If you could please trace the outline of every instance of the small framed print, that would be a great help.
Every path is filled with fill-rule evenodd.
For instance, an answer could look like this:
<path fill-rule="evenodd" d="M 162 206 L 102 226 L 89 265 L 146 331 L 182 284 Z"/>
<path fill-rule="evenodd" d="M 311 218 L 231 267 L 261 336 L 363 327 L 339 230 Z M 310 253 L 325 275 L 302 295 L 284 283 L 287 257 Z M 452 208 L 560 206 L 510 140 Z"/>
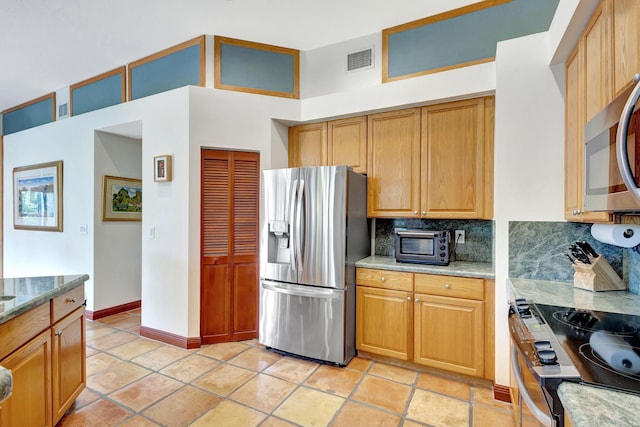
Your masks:
<path fill-rule="evenodd" d="M 161 155 L 154 157 L 154 181 L 159 182 L 166 182 L 172 180 L 172 155 Z"/>
<path fill-rule="evenodd" d="M 62 223 L 62 160 L 46 163 L 13 168 L 13 206 L 14 228 L 47 231 L 63 232 Z"/>

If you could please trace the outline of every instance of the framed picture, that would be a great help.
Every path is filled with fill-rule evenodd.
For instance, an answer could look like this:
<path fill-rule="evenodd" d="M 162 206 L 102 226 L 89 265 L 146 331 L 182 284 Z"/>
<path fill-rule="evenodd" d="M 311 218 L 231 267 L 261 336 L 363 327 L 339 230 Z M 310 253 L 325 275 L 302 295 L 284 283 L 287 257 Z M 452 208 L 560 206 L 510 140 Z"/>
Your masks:
<path fill-rule="evenodd" d="M 162 155 L 160 156 L 154 156 L 154 181 L 158 182 L 171 181 L 172 179 L 171 173 L 172 171 L 172 155 Z"/>
<path fill-rule="evenodd" d="M 102 221 L 141 221 L 142 217 L 142 181 L 138 179 L 109 176 L 104 176 L 103 183 Z"/>
<path fill-rule="evenodd" d="M 13 173 L 13 212 L 15 229 L 25 229 L 63 232 L 63 220 L 62 197 L 63 179 L 62 160 L 46 163 L 14 168 Z"/>

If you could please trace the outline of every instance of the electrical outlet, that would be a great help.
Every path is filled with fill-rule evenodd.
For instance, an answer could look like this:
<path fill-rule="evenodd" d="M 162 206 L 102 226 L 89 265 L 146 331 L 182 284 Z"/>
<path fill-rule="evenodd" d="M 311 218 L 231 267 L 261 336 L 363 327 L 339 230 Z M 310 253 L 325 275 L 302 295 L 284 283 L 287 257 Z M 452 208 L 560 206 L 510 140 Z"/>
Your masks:
<path fill-rule="evenodd" d="M 455 244 L 465 244 L 465 231 L 463 230 L 455 230 Z"/>

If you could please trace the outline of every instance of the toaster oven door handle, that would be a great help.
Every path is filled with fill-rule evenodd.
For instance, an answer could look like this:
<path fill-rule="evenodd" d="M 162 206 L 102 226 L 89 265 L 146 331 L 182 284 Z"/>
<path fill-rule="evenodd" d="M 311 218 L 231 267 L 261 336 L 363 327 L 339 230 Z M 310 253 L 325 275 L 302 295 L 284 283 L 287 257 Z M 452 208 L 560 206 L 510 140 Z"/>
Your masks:
<path fill-rule="evenodd" d="M 511 359 L 513 375 L 516 381 L 519 390 L 519 394 L 537 420 L 546 427 L 554 427 L 556 423 L 555 423 L 554 419 L 540 409 L 534 402 L 527 390 L 522 377 L 518 360 L 518 354 L 515 345 L 511 345 Z"/>
<path fill-rule="evenodd" d="M 634 80 L 637 82 L 623 108 L 619 121 L 616 136 L 616 156 L 619 170 L 624 183 L 631 194 L 636 201 L 640 202 L 640 188 L 636 183 L 636 177 L 633 176 L 633 172 L 630 165 L 627 148 L 628 143 L 627 136 L 631 120 L 635 107 L 636 103 L 640 97 L 640 75 L 636 74 Z"/>

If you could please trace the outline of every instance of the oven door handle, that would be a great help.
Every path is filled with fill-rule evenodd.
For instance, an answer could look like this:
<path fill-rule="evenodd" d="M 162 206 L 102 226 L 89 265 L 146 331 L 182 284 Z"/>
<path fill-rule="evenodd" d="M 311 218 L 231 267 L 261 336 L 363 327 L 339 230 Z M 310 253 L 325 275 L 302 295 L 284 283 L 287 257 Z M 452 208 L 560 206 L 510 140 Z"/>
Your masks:
<path fill-rule="evenodd" d="M 516 381 L 519 390 L 519 394 L 534 416 L 540 423 L 547 427 L 554 427 L 555 425 L 553 418 L 538 408 L 529 394 L 525 386 L 523 378 L 522 378 L 518 361 L 518 354 L 514 345 L 512 343 L 511 350 L 511 359 L 513 375 Z"/>

